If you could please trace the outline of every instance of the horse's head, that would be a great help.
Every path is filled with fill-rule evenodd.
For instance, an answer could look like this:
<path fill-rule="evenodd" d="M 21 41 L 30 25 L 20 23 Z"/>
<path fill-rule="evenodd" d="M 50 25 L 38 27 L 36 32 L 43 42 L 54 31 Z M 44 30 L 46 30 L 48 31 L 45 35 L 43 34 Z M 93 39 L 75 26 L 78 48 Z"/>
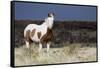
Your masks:
<path fill-rule="evenodd" d="M 49 14 L 48 12 L 48 17 L 54 17 L 55 14 L 51 12 Z"/>
<path fill-rule="evenodd" d="M 54 13 L 50 13 L 52 12 L 48 13 L 48 16 L 45 21 L 49 29 L 50 27 L 50 30 L 53 26 L 54 20 Z"/>

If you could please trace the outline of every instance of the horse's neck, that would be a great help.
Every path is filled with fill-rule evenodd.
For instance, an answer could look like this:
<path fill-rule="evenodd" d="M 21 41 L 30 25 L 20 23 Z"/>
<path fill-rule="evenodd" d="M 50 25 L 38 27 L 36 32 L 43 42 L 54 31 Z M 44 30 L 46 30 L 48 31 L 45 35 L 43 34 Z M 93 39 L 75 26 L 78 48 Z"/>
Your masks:
<path fill-rule="evenodd" d="M 54 20 L 55 19 L 51 18 L 48 23 L 49 26 L 47 26 L 51 29 L 52 29 L 54 21 Z"/>
<path fill-rule="evenodd" d="M 44 22 L 38 27 L 48 28 L 47 24 Z"/>
<path fill-rule="evenodd" d="M 48 17 L 46 21 L 45 22 L 50 29 L 53 27 L 53 23 L 54 19 L 53 17 Z"/>

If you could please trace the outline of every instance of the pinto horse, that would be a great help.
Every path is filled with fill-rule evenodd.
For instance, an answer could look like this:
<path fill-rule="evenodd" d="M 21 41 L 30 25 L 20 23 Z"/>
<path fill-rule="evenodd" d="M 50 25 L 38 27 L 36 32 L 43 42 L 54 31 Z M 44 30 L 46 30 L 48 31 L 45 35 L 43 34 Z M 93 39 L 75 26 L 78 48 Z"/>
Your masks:
<path fill-rule="evenodd" d="M 50 47 L 52 38 L 53 38 L 53 34 L 52 29 L 54 21 L 54 14 L 52 13 L 48 13 L 48 16 L 45 20 L 41 25 L 33 24 L 31 24 L 27 25 L 24 31 L 24 35 L 26 46 L 27 48 L 31 47 L 29 45 L 29 41 L 31 40 L 35 42 L 38 42 L 39 44 L 39 52 L 41 52 L 42 46 L 44 44 L 46 44 L 47 48 L 47 52 L 48 52 Z"/>

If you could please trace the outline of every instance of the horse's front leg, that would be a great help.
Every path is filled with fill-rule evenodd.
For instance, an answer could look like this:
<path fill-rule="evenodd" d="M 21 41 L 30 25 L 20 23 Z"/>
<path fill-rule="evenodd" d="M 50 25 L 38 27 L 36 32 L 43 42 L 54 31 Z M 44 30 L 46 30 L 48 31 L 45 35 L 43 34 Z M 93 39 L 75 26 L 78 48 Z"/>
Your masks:
<path fill-rule="evenodd" d="M 29 42 L 27 41 L 25 41 L 27 49 L 28 47 L 29 49 Z"/>
<path fill-rule="evenodd" d="M 42 44 L 40 42 L 39 44 L 39 54 L 41 52 L 42 48 Z"/>
<path fill-rule="evenodd" d="M 50 48 L 51 42 L 48 42 L 47 45 L 47 53 L 48 53 Z"/>

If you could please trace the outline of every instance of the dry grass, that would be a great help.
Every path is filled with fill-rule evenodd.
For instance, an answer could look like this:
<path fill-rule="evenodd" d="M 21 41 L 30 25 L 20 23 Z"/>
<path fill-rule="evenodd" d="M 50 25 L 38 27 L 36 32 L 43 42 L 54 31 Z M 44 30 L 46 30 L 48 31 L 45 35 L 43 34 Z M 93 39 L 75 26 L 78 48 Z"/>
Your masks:
<path fill-rule="evenodd" d="M 31 47 L 32 48 L 28 49 L 24 46 L 19 48 L 15 48 L 15 64 L 16 66 L 25 65 L 33 65 L 46 64 L 61 63 L 65 63 L 80 62 L 95 61 L 96 61 L 96 47 L 81 47 L 81 44 L 71 44 L 67 45 L 69 44 L 63 44 L 67 46 L 60 48 L 50 48 L 50 50 L 48 54 L 46 52 L 46 48 L 43 48 L 41 54 L 38 53 L 38 45 L 32 44 L 31 43 Z"/>

